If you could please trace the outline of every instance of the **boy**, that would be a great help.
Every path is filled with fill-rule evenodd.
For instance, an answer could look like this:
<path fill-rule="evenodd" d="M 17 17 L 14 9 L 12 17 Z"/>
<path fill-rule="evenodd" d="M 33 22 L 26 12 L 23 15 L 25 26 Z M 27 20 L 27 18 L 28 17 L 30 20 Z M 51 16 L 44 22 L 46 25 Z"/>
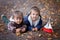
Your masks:
<path fill-rule="evenodd" d="M 19 11 L 15 11 L 13 14 L 13 17 L 14 21 L 9 22 L 8 25 L 8 30 L 12 31 L 12 32 L 16 33 L 17 36 L 21 35 L 19 34 L 26 31 L 26 26 L 23 21 L 23 13 Z"/>
<path fill-rule="evenodd" d="M 27 27 L 28 30 L 31 31 L 37 31 L 42 28 L 42 22 L 41 18 L 40 11 L 38 7 L 35 6 L 31 8 L 30 13 L 27 17 L 24 17 L 24 22 L 26 23 Z"/>

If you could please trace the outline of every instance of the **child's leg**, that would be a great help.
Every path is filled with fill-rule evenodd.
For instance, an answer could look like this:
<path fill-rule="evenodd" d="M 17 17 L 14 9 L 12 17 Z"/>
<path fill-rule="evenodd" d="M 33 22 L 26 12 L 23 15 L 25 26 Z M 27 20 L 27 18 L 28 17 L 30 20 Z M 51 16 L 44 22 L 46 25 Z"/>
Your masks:
<path fill-rule="evenodd" d="M 1 18 L 6 25 L 10 22 L 6 16 L 2 14 L 1 17 Z"/>

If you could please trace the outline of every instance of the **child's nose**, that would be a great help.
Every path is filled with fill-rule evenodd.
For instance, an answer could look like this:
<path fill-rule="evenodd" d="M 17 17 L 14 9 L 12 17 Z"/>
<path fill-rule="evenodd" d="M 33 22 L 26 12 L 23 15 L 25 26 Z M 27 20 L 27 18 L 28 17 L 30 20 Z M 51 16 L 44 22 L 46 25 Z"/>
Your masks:
<path fill-rule="evenodd" d="M 36 15 L 33 16 L 36 17 Z"/>
<path fill-rule="evenodd" d="M 19 18 L 18 21 L 20 21 Z"/>

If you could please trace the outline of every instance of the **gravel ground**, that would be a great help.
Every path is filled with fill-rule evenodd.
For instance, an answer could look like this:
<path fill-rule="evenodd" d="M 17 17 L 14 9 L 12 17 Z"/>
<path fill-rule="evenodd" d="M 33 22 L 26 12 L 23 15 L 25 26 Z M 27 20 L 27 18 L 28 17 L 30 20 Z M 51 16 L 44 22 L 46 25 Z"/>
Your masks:
<path fill-rule="evenodd" d="M 41 30 L 40 30 L 36 32 L 29 31 L 21 34 L 20 36 L 17 36 L 13 33 L 7 30 L 4 25 L 0 25 L 0 40 L 60 40 L 60 29 L 54 29 L 54 33 L 50 34 L 45 32 Z M 2 31 L 1 31 L 4 27 L 5 29 Z"/>
<path fill-rule="evenodd" d="M 20 35 L 21 36 L 16 36 L 16 35 L 8 31 L 3 31 L 5 32 L 0 32 L 0 40 L 60 40 L 60 34 L 59 36 L 58 32 L 56 32 L 52 34 L 51 34 L 41 31 L 34 32 L 30 31 L 32 32 L 27 32 Z"/>

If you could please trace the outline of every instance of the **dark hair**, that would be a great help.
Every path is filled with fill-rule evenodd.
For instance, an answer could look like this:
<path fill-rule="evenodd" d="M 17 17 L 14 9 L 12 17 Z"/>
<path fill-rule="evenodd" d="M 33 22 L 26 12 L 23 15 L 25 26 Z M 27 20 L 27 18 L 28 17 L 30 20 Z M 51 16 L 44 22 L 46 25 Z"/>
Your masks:
<path fill-rule="evenodd" d="M 20 11 L 14 11 L 13 15 L 13 19 L 15 15 L 22 16 L 22 20 L 24 20 L 23 17 L 23 13 Z M 24 21 L 22 21 L 21 25 L 24 24 Z"/>
<path fill-rule="evenodd" d="M 34 10 L 38 12 L 39 14 L 40 12 L 40 11 L 38 7 L 36 6 L 34 6 L 30 9 L 33 10 Z"/>
<path fill-rule="evenodd" d="M 33 6 L 30 11 L 29 16 L 31 14 L 31 10 L 34 10 L 39 13 L 40 18 L 41 17 L 39 8 L 37 6 Z"/>
<path fill-rule="evenodd" d="M 20 11 L 14 11 L 13 15 L 13 19 L 15 15 L 22 16 L 23 18 L 23 13 Z"/>

